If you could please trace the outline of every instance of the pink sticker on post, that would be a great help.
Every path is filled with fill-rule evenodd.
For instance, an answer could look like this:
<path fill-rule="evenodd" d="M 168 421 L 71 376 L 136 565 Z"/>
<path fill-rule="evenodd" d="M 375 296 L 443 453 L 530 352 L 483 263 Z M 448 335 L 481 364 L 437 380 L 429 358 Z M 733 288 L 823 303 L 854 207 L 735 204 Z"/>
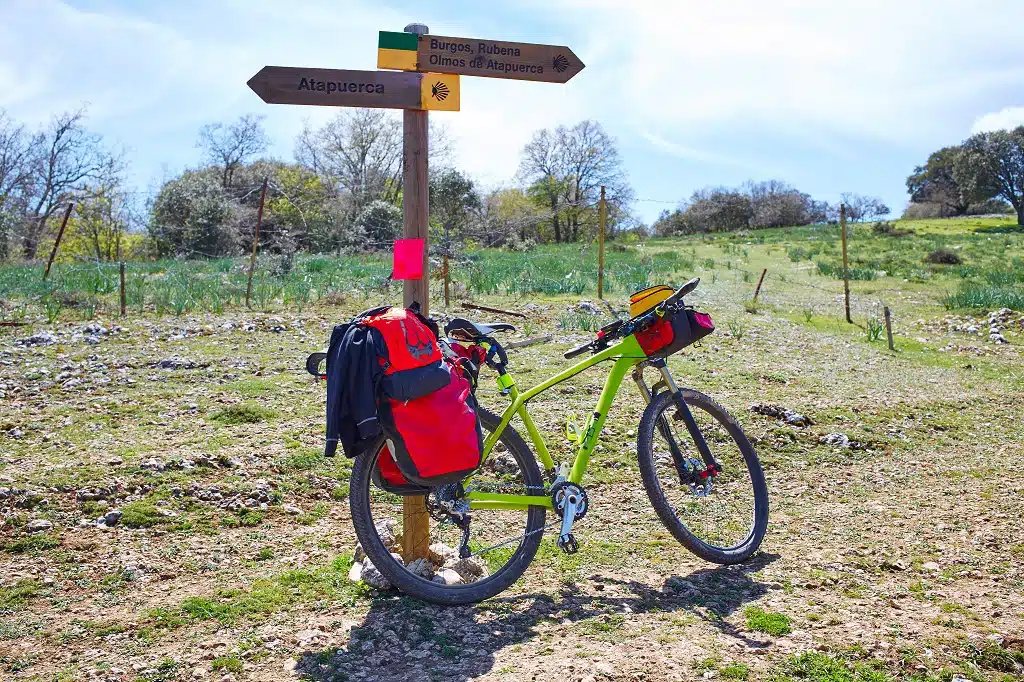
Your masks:
<path fill-rule="evenodd" d="M 408 280 L 422 279 L 423 271 L 425 240 L 420 238 L 413 239 L 400 239 L 394 241 L 393 279 Z"/>

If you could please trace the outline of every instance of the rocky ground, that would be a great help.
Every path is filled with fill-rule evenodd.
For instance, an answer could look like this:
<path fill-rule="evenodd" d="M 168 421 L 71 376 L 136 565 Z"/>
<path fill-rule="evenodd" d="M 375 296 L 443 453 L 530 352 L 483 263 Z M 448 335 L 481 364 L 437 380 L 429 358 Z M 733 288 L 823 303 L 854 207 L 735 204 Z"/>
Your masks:
<path fill-rule="evenodd" d="M 564 556 L 546 537 L 537 561 L 513 589 L 480 605 L 438 608 L 352 581 L 355 542 L 347 505 L 347 460 L 322 458 L 323 386 L 303 372 L 304 355 L 325 345 L 331 324 L 374 302 L 295 315 L 231 314 L 190 318 L 139 318 L 0 329 L 0 679 L 163 682 L 174 680 L 593 680 L 768 679 L 855 680 L 968 678 L 976 681 L 1022 679 L 1024 663 L 1024 437 L 1020 315 L 1003 311 L 950 318 L 907 301 L 899 319 L 921 319 L 898 329 L 899 353 L 868 341 L 863 330 L 766 307 L 745 313 L 728 290 L 711 288 L 701 303 L 719 319 L 719 332 L 671 362 L 679 382 L 712 394 L 741 420 L 767 468 L 772 520 L 762 552 L 749 564 L 725 568 L 704 563 L 683 550 L 660 526 L 640 484 L 633 441 L 643 403 L 629 386 L 613 411 L 587 481 L 592 511 L 578 528 L 582 552 Z M 560 353 L 589 335 L 560 328 L 560 315 L 577 301 L 531 302 L 528 334 L 555 338 L 509 354 L 520 385 L 534 384 L 566 365 Z M 551 390 L 530 406 L 558 459 L 570 455 L 559 435 L 567 411 L 585 415 L 604 380 L 595 370 Z M 502 400 L 486 383 L 481 402 L 498 408 Z M 527 302 L 503 300 L 496 303 L 524 310 Z"/>

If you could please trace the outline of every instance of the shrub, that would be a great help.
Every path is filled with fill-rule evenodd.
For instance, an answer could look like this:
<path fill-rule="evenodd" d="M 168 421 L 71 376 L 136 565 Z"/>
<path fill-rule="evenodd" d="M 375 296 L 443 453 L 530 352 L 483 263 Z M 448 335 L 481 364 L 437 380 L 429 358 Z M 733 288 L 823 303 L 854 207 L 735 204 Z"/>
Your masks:
<path fill-rule="evenodd" d="M 903 237 L 914 233 L 910 230 L 905 230 L 899 229 L 893 224 L 887 221 L 881 221 L 873 224 L 872 227 L 872 232 L 877 235 L 891 237 Z"/>
<path fill-rule="evenodd" d="M 948 265 L 959 265 L 963 262 L 960 256 L 951 250 L 944 248 L 939 248 L 926 255 L 923 260 L 926 263 Z"/>

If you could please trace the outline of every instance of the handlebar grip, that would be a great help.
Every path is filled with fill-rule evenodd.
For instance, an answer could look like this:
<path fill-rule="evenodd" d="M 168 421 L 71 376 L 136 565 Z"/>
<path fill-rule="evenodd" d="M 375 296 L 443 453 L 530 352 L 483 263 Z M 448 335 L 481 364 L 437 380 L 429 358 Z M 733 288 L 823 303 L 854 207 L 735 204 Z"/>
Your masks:
<path fill-rule="evenodd" d="M 700 282 L 700 277 L 695 277 L 684 284 L 674 293 L 666 299 L 658 306 L 657 310 L 663 312 L 668 308 L 696 289 Z"/>
<path fill-rule="evenodd" d="M 567 351 L 564 355 L 564 359 L 570 359 L 586 352 L 591 348 L 593 342 L 588 342 L 578 347 Z"/>

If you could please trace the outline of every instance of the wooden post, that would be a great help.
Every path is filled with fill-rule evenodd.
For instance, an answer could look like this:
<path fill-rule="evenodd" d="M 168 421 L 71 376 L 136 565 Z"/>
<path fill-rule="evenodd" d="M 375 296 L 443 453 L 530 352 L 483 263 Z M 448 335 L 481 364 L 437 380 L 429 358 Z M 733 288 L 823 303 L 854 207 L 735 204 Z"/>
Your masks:
<path fill-rule="evenodd" d="M 252 287 L 260 229 L 264 211 L 265 200 L 267 192 L 269 178 L 265 178 L 262 185 L 256 225 L 252 247 L 246 297 L 246 306 L 249 307 Z"/>
<path fill-rule="evenodd" d="M 763 268 L 759 281 L 756 287 L 753 299 L 756 302 L 764 280 L 766 274 L 767 268 Z"/>
<path fill-rule="evenodd" d="M 120 275 L 120 315 L 122 318 L 126 317 L 126 292 L 125 281 L 126 277 L 125 270 L 125 262 L 122 260 L 119 267 Z"/>
<path fill-rule="evenodd" d="M 403 117 L 404 136 L 403 141 L 403 237 L 424 239 L 423 259 L 423 276 L 418 280 L 403 280 L 403 304 L 408 307 L 414 302 L 418 302 L 422 313 L 427 316 L 429 305 L 428 233 L 429 215 L 428 152 L 428 112 L 423 110 L 405 110 Z M 420 558 L 427 558 L 430 539 L 429 517 L 424 496 L 403 496 L 403 523 L 402 556 L 407 563 Z M 428 28 L 421 24 L 411 24 L 405 27 L 404 32 L 420 35 L 428 34 Z"/>
<path fill-rule="evenodd" d="M 889 350 L 895 351 L 892 330 L 890 309 L 886 306 L 884 306 L 884 319 L 887 333 L 888 345 Z"/>
<path fill-rule="evenodd" d="M 599 299 L 603 299 L 603 280 L 604 258 L 604 245 L 606 221 L 606 209 L 605 186 L 601 186 L 600 194 L 599 215 L 599 228 L 598 281 L 597 286 Z"/>
<path fill-rule="evenodd" d="M 56 239 L 43 275 L 43 280 L 46 281 L 63 235 L 68 221 L 74 206 L 74 203 L 69 203 L 61 223 Z"/>
<path fill-rule="evenodd" d="M 840 220 L 842 247 L 843 263 L 844 294 L 845 298 L 845 309 L 846 321 L 852 324 L 850 305 L 849 270 L 848 265 L 848 256 L 847 247 L 848 239 L 845 203 L 840 205 Z"/>

